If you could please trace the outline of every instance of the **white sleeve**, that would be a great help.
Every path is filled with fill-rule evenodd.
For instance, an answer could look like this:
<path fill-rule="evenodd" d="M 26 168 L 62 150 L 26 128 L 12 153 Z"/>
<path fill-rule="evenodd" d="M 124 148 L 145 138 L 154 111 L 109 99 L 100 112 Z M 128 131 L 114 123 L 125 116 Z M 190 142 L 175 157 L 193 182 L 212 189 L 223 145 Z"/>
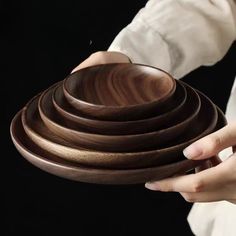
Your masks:
<path fill-rule="evenodd" d="M 180 78 L 191 71 L 202 65 L 211 65 L 222 59 L 233 42 L 236 38 L 236 2 L 233 0 L 149 0 L 145 7 L 140 10 L 131 23 L 120 32 L 109 47 L 108 51 L 118 51 L 128 55 L 132 62 L 137 63 L 146 64 L 161 68 L 167 71 L 176 78 Z"/>

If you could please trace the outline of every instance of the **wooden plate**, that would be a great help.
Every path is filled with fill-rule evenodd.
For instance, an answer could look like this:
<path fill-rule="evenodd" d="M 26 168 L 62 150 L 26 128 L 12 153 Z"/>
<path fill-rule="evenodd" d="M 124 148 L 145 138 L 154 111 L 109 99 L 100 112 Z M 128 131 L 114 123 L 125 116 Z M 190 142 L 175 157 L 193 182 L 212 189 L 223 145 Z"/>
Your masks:
<path fill-rule="evenodd" d="M 134 120 L 148 117 L 149 113 L 157 110 L 161 112 L 173 101 L 172 96 L 174 94 L 176 86 L 175 80 L 167 73 L 159 69 L 150 66 L 131 63 L 114 63 L 112 64 L 106 64 L 87 67 L 70 74 L 64 81 L 63 86 L 65 96 L 70 104 L 84 114 L 101 119 L 108 120 Z"/>

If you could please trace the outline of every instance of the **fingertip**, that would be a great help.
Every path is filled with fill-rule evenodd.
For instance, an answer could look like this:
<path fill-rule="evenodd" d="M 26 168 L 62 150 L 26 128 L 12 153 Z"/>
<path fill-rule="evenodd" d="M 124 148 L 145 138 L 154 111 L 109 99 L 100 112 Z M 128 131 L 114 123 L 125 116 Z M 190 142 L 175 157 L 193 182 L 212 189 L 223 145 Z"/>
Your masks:
<path fill-rule="evenodd" d="M 201 157 L 203 153 L 203 151 L 201 147 L 198 143 L 193 143 L 195 144 L 192 144 L 183 150 L 183 154 L 186 158 L 194 160 L 195 158 L 195 160 L 201 158 Z"/>
<path fill-rule="evenodd" d="M 69 73 L 71 74 L 77 71 L 75 70 L 77 69 L 74 69 Z"/>
<path fill-rule="evenodd" d="M 150 187 L 151 189 L 151 184 L 149 183 L 145 183 L 144 187 L 145 185 L 145 189 L 146 188 L 150 190 L 151 190 Z"/>
<path fill-rule="evenodd" d="M 81 68 L 78 66 L 74 68 L 71 72 L 71 74 L 79 70 Z"/>
<path fill-rule="evenodd" d="M 145 183 L 145 188 L 150 189 L 148 190 L 153 190 L 157 191 L 160 190 L 157 184 L 157 183 L 156 183 L 149 182 Z"/>

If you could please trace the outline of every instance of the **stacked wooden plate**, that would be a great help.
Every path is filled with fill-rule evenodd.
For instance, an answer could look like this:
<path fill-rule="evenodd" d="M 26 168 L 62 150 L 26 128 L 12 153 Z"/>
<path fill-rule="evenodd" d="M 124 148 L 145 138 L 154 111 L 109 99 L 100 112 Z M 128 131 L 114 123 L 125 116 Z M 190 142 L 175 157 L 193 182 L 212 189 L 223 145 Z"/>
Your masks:
<path fill-rule="evenodd" d="M 90 67 L 77 71 L 32 99 L 14 118 L 11 125 L 11 136 L 16 147 L 25 158 L 36 166 L 50 173 L 73 180 L 92 183 L 113 184 L 132 184 L 161 179 L 188 171 L 200 165 L 204 161 L 196 161 L 186 160 L 182 154 L 183 149 L 194 141 L 224 126 L 227 122 L 222 112 L 203 94 L 184 83 L 176 80 L 163 71 L 149 66 L 134 64 L 110 64 Z"/>

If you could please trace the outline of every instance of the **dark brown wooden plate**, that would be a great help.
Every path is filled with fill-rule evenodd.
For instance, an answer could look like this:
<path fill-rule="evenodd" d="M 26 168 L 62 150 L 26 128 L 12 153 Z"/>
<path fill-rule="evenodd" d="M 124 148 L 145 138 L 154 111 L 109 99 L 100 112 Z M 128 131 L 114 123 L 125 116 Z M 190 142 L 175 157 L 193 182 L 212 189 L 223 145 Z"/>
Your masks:
<path fill-rule="evenodd" d="M 167 105 L 173 101 L 172 95 L 174 94 L 176 86 L 175 81 L 169 74 L 159 69 L 144 65 L 125 63 L 116 63 L 110 64 L 98 65 L 81 69 L 70 75 L 64 80 L 63 87 L 65 96 L 70 104 L 84 114 L 101 119 L 110 120 L 134 120 L 148 117 L 151 112 L 159 110 L 161 112 L 167 108 Z"/>

